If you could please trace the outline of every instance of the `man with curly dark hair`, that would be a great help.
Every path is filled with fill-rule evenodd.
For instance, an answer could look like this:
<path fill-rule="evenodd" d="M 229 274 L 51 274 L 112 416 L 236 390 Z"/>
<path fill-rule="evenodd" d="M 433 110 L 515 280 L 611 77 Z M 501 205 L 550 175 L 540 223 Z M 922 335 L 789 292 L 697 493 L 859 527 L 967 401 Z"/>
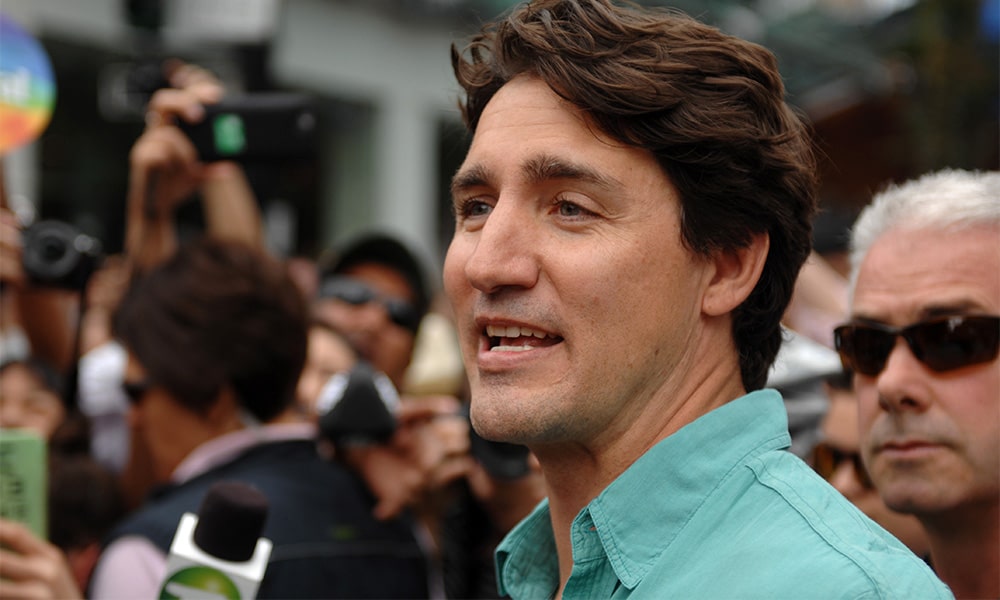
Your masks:
<path fill-rule="evenodd" d="M 117 311 L 114 328 L 128 354 L 123 387 L 130 403 L 128 419 L 133 431 L 141 432 L 157 486 L 144 503 L 110 531 L 95 571 L 88 598 L 156 597 L 162 590 L 170 545 L 182 513 L 197 511 L 210 486 L 219 481 L 239 481 L 259 489 L 270 505 L 262 535 L 274 543 L 257 598 L 421 598 L 428 594 L 426 558 L 407 516 L 378 521 L 372 514 L 372 497 L 359 478 L 341 463 L 328 461 L 317 452 L 314 427 L 307 423 L 281 422 L 277 418 L 290 409 L 306 355 L 309 307 L 281 263 L 260 250 L 242 243 L 204 238 L 184 245 L 172 256 L 132 282 Z"/>
<path fill-rule="evenodd" d="M 473 426 L 487 439 L 527 444 L 539 459 L 549 495 L 497 549 L 500 592 L 517 598 L 808 597 L 949 597 L 947 590 L 915 555 L 864 516 L 787 449 L 790 441 L 781 396 L 763 386 L 782 339 L 780 322 L 801 265 L 810 251 L 811 220 L 817 203 L 815 166 L 806 125 L 785 102 L 783 85 L 771 52 L 676 13 L 601 0 L 544 0 L 523 5 L 483 29 L 463 51 L 453 47 L 453 67 L 466 96 L 461 106 L 473 142 L 451 185 L 457 226 L 444 265 L 444 285 L 453 306 L 471 390 Z"/>

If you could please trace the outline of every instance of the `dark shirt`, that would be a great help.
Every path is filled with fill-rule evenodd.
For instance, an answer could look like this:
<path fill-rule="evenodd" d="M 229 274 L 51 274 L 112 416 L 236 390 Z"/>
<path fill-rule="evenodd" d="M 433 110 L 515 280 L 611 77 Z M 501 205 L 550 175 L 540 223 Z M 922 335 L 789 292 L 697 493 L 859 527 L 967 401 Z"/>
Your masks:
<path fill-rule="evenodd" d="M 371 514 L 374 500 L 361 480 L 345 467 L 322 459 L 309 439 L 265 443 L 251 447 L 234 459 L 180 484 L 157 490 L 140 509 L 115 528 L 105 544 L 127 535 L 142 535 L 166 553 L 183 512 L 196 513 L 208 488 L 219 480 L 235 480 L 253 485 L 268 498 L 269 509 L 263 535 L 274 543 L 266 572 L 258 592 L 258 598 L 426 598 L 428 594 L 428 574 L 426 558 L 414 535 L 413 523 L 408 517 L 379 522 Z"/>

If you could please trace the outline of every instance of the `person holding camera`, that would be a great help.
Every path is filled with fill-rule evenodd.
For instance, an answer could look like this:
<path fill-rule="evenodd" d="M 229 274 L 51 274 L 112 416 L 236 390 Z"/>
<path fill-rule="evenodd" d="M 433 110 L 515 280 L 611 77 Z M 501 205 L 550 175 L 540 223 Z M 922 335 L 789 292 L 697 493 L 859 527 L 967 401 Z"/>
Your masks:
<path fill-rule="evenodd" d="M 23 360 L 30 356 L 42 361 L 63 374 L 69 372 L 74 358 L 74 333 L 78 316 L 75 309 L 79 301 L 79 290 L 66 285 L 53 285 L 37 280 L 25 264 L 26 231 L 21 220 L 8 204 L 4 184 L 0 182 L 0 361 Z M 4 176 L 0 167 L 0 181 Z"/>
<path fill-rule="evenodd" d="M 121 473 L 129 506 L 139 504 L 150 484 L 147 477 L 149 456 L 142 440 L 134 438 L 124 422 L 128 404 L 120 388 L 127 354 L 111 333 L 112 316 L 128 282 L 175 254 L 180 242 L 174 213 L 197 197 L 204 213 L 206 236 L 264 246 L 259 209 L 242 168 L 232 161 L 201 162 L 193 145 L 177 125 L 181 122 L 197 122 L 203 118 L 206 105 L 220 100 L 225 90 L 215 76 L 203 68 L 178 61 L 168 61 L 164 66 L 165 76 L 172 86 L 155 92 L 147 106 L 146 129 L 133 145 L 129 155 L 130 174 L 127 199 L 123 254 L 107 257 L 88 283 L 86 309 L 81 320 L 78 404 L 94 425 L 92 452 L 101 463 Z"/>
<path fill-rule="evenodd" d="M 177 126 L 182 122 L 195 123 L 205 118 L 205 105 L 217 102 L 224 96 L 224 87 L 210 72 L 194 65 L 177 64 L 166 66 L 172 87 L 158 90 L 147 105 L 146 129 L 133 146 L 129 156 L 130 170 L 127 204 L 125 244 L 126 254 L 135 270 L 141 272 L 157 264 L 174 253 L 178 242 L 174 211 L 199 193 L 208 234 L 217 239 L 237 240 L 259 247 L 264 245 L 259 209 L 243 169 L 233 161 L 202 162 L 191 139 Z"/>

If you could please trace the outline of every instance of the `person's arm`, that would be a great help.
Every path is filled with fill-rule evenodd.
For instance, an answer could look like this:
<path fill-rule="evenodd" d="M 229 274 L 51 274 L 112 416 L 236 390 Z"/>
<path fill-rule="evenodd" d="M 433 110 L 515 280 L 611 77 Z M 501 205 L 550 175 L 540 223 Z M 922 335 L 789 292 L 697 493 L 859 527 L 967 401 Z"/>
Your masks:
<path fill-rule="evenodd" d="M 203 210 L 208 234 L 215 238 L 233 241 L 240 241 L 259 248 L 264 248 L 264 240 L 262 220 L 255 196 L 242 168 L 234 162 L 222 162 L 211 165 L 201 190 Z"/>
<path fill-rule="evenodd" d="M 65 556 L 60 549 L 35 535 L 24 524 L 0 518 L 0 599 L 28 598 L 41 599 L 64 600 L 83 598 Z"/>
<path fill-rule="evenodd" d="M 202 183 L 204 169 L 191 142 L 173 123 L 174 118 L 196 121 L 202 117 L 203 109 L 198 99 L 180 90 L 161 90 L 154 95 L 150 103 L 147 129 L 134 144 L 129 156 L 130 174 L 126 211 L 125 253 L 135 270 L 142 272 L 150 269 L 176 252 L 177 240 L 173 214 L 176 208 L 191 198 Z"/>
<path fill-rule="evenodd" d="M 7 206 L 0 185 L 0 344 L 0 357 L 7 359 L 26 358 L 29 354 L 39 358 L 61 371 L 67 371 L 73 358 L 73 343 L 75 328 L 75 310 L 79 294 L 69 290 L 31 286 L 22 264 L 23 248 L 22 226 L 14 212 Z M 0 179 L 4 174 L 0 168 Z"/>
<path fill-rule="evenodd" d="M 128 283 L 128 266 L 122 256 L 108 256 L 100 268 L 90 277 L 86 290 L 86 308 L 81 320 L 80 343 L 80 352 L 81 356 L 100 346 L 113 340 L 112 325 L 113 314 L 118 305 Z"/>
<path fill-rule="evenodd" d="M 4 360 L 16 360 L 26 358 L 30 352 L 30 343 L 22 321 L 18 296 L 25 282 L 25 277 L 22 265 L 22 243 L 20 227 L 14 212 L 0 206 L 0 357 Z"/>
<path fill-rule="evenodd" d="M 208 236 L 241 241 L 259 247 L 263 245 L 262 221 L 256 199 L 241 166 L 229 161 L 202 163 L 192 143 L 177 125 L 180 120 L 194 124 L 205 117 L 204 105 L 219 102 L 224 92 L 221 83 L 206 70 L 193 65 L 181 64 L 173 66 L 169 77 L 173 88 L 160 90 L 154 94 L 147 108 L 147 129 L 137 141 L 130 154 L 130 180 L 127 204 L 125 245 L 126 253 L 137 271 L 145 271 L 173 254 L 178 243 L 173 214 L 177 208 L 200 191 Z"/>
<path fill-rule="evenodd" d="M 803 266 L 796 281 L 792 298 L 783 318 L 783 324 L 819 343 L 832 347 L 832 328 L 848 316 L 848 280 L 839 273 L 821 256 L 813 251 Z"/>
<path fill-rule="evenodd" d="M 264 239 L 261 217 L 256 198 L 243 169 L 239 164 L 231 161 L 220 161 L 204 165 L 203 180 L 200 190 L 207 233 L 216 238 L 243 242 L 258 247 L 263 247 Z M 214 74 L 198 65 L 175 61 L 167 67 L 171 87 L 184 91 L 187 97 L 181 100 L 186 111 L 190 106 L 188 102 L 193 99 L 203 104 L 216 102 L 221 99 L 224 90 L 222 84 Z"/>

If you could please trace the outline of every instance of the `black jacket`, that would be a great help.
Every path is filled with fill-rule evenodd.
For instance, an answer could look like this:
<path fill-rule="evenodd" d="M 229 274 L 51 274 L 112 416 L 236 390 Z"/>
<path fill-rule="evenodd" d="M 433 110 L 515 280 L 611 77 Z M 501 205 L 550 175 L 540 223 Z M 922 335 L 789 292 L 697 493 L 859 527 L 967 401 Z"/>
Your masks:
<path fill-rule="evenodd" d="M 372 518 L 373 500 L 362 481 L 343 466 L 323 460 L 316 452 L 315 443 L 306 439 L 265 443 L 252 447 L 233 460 L 179 485 L 157 490 L 142 507 L 115 528 L 105 543 L 127 535 L 141 535 L 167 553 L 183 512 L 197 513 L 205 493 L 212 484 L 221 480 L 235 480 L 253 485 L 267 497 L 269 508 L 264 535 L 275 544 L 257 598 L 426 598 L 428 594 L 427 560 L 414 535 L 412 520 L 403 518 L 382 522 Z"/>

